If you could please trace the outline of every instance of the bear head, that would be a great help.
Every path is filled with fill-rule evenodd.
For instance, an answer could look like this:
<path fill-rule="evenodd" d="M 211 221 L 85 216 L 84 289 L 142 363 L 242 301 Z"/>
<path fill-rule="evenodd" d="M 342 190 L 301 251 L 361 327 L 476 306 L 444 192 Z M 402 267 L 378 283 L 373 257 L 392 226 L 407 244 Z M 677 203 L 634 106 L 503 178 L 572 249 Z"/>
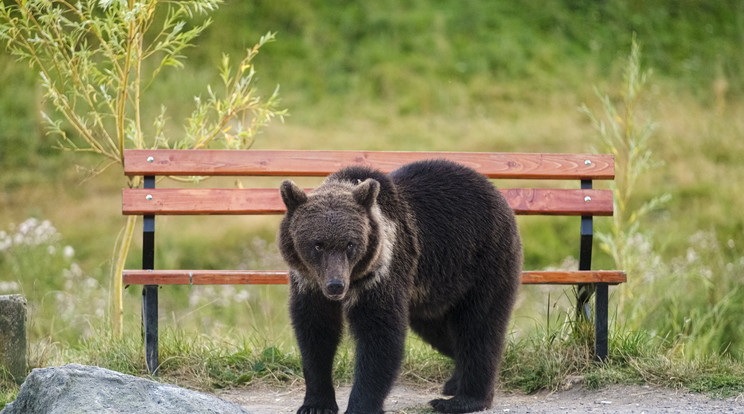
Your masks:
<path fill-rule="evenodd" d="M 329 179 L 308 195 L 291 180 L 284 181 L 279 189 L 287 211 L 280 227 L 280 249 L 283 257 L 298 278 L 299 285 L 319 288 L 328 299 L 339 301 L 345 298 L 352 283 L 366 274 L 379 253 L 379 226 L 375 217 L 380 215 L 376 200 L 380 189 L 379 183 L 372 178 L 359 183 Z"/>

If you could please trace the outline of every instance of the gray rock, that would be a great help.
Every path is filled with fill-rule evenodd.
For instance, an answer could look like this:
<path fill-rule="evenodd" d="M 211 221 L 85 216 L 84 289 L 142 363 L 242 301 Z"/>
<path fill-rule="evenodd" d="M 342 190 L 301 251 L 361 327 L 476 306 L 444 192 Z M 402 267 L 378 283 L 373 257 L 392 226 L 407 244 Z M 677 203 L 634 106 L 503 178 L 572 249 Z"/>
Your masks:
<path fill-rule="evenodd" d="M 132 376 L 101 368 L 74 364 L 61 367 L 34 369 L 23 384 L 15 401 L 7 405 L 0 414 L 22 414 L 114 413 L 118 414 L 139 413 L 176 413 L 180 414 L 195 413 L 246 414 L 247 412 L 240 407 L 211 395 L 184 389 L 179 387 Z"/>
<path fill-rule="evenodd" d="M 26 330 L 27 304 L 25 299 L 20 295 L 0 295 L 0 367 L 19 383 L 21 383 L 25 377 L 27 372 L 27 353 Z"/>

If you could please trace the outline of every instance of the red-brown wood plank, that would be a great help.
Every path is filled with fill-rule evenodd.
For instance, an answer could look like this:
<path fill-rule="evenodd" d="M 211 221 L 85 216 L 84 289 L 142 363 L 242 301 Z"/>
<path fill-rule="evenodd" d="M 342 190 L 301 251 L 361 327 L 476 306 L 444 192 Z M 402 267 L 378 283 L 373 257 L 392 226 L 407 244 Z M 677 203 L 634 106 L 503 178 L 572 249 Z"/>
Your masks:
<path fill-rule="evenodd" d="M 612 271 L 593 271 L 524 271 L 522 274 L 522 284 L 568 284 L 591 283 L 600 283 L 617 284 L 626 282 L 626 273 L 622 271 L 610 270 Z"/>
<path fill-rule="evenodd" d="M 245 284 L 288 284 L 288 271 L 224 270 L 125 270 L 123 274 L 123 284 L 128 285 L 190 285 Z M 522 275 L 522 284 L 567 284 L 590 283 L 606 283 L 615 285 L 626 281 L 626 274 L 621 271 L 525 271 Z"/>
<path fill-rule="evenodd" d="M 288 284 L 288 271 L 261 271 L 239 270 L 123 270 L 123 284 L 128 285 L 145 285 L 149 284 L 168 285 L 190 285 L 249 284 Z"/>
<path fill-rule="evenodd" d="M 277 189 L 208 189 L 202 188 L 182 189 L 124 189 L 122 195 L 122 210 L 124 215 L 140 215 L 144 214 L 165 215 L 242 214 L 283 214 L 286 210 Z M 516 214 L 525 215 L 586 215 L 609 216 L 613 213 L 612 191 L 596 189 L 589 190 L 573 189 L 532 189 L 518 188 L 501 190 Z"/>
<path fill-rule="evenodd" d="M 321 151 L 299 150 L 160 150 L 125 150 L 124 170 L 126 175 L 156 175 L 201 176 L 221 175 L 236 176 L 248 175 L 263 176 L 325 176 L 349 165 L 364 165 L 379 169 L 387 173 L 408 162 L 427 159 L 449 159 L 471 167 L 491 178 L 550 179 L 614 179 L 614 159 L 612 155 L 602 154 L 496 153 L 472 152 L 407 152 L 385 151 Z"/>

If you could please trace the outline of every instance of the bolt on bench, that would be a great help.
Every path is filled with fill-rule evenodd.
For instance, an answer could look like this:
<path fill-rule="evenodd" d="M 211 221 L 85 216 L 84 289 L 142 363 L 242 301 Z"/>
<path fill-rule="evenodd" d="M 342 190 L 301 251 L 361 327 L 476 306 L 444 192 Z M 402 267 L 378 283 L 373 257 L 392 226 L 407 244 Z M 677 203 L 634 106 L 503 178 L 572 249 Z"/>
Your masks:
<path fill-rule="evenodd" d="M 364 165 L 389 172 L 406 163 L 426 159 L 447 159 L 466 165 L 493 179 L 568 180 L 579 181 L 579 189 L 499 188 L 517 215 L 560 215 L 580 217 L 579 269 L 575 271 L 524 271 L 522 277 L 523 284 L 571 284 L 579 286 L 577 311 L 591 316 L 589 300 L 595 293 L 595 355 L 600 360 L 606 359 L 608 346 L 608 286 L 626 282 L 625 271 L 591 271 L 593 216 L 611 216 L 613 212 L 613 196 L 610 190 L 592 189 L 592 180 L 614 180 L 614 159 L 612 155 L 525 153 L 410 152 L 246 150 L 157 150 L 125 150 L 124 172 L 128 176 L 144 176 L 144 189 L 123 189 L 122 200 L 123 215 L 143 215 L 143 269 L 126 269 L 122 275 L 124 285 L 143 285 L 142 315 L 147 369 L 154 374 L 158 367 L 158 285 L 252 284 L 288 284 L 287 270 L 266 271 L 252 270 L 154 270 L 155 215 L 252 215 L 283 214 L 285 210 L 278 188 L 227 189 L 221 188 L 177 188 L 155 189 L 155 181 L 157 176 L 241 176 L 324 177 L 347 165 Z"/>

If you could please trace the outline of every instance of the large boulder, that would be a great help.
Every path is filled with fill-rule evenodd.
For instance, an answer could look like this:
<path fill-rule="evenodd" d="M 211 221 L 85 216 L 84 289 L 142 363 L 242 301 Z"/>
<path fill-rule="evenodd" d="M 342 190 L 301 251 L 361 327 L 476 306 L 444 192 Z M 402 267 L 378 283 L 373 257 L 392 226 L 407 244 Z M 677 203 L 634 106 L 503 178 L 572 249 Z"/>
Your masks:
<path fill-rule="evenodd" d="M 24 382 L 15 401 L 5 407 L 0 414 L 22 414 L 111 413 L 125 414 L 132 413 L 176 413 L 180 414 L 195 413 L 246 414 L 247 412 L 240 407 L 211 395 L 184 389 L 179 387 L 132 376 L 101 368 L 74 364 L 61 367 L 34 369 Z"/>

